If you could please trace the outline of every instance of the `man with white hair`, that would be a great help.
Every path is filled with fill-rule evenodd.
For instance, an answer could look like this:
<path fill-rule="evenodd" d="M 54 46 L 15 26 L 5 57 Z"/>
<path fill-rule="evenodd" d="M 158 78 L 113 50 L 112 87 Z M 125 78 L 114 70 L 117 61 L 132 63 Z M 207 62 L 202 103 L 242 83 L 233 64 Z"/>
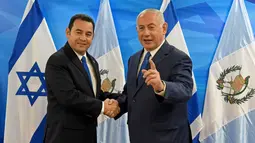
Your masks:
<path fill-rule="evenodd" d="M 143 47 L 144 48 L 131 56 L 128 63 L 128 67 L 127 82 L 124 88 L 123 94 L 119 98 L 118 100 L 120 108 L 120 114 L 118 114 L 116 118 L 120 117 L 124 113 L 128 112 L 128 122 L 130 138 L 131 143 L 188 143 L 192 141 L 190 129 L 188 121 L 187 102 L 192 95 L 193 84 L 192 75 L 192 62 L 188 55 L 171 45 L 164 39 L 167 31 L 167 24 L 164 20 L 163 14 L 159 10 L 153 9 L 146 9 L 139 14 L 137 18 L 137 29 L 139 40 Z"/>

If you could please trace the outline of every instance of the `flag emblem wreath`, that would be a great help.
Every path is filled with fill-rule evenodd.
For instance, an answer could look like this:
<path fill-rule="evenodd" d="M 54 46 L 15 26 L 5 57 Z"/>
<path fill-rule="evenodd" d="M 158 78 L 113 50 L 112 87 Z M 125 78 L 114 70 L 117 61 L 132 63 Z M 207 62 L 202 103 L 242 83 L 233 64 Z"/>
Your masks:
<path fill-rule="evenodd" d="M 255 90 L 254 88 L 249 87 L 249 82 L 250 76 L 246 76 L 245 79 L 241 73 L 242 67 L 238 65 L 234 65 L 234 66 L 228 68 L 221 72 L 220 75 L 219 79 L 216 81 L 218 90 L 221 90 L 221 93 L 224 98 L 224 101 L 231 104 L 236 104 L 240 105 L 240 104 L 244 103 L 254 96 Z M 233 79 L 233 73 L 236 73 L 236 75 Z M 250 90 L 245 94 L 244 95 L 244 91 L 247 91 L 246 90 Z M 231 74 L 231 75 L 229 78 L 228 75 Z M 229 79 L 230 77 L 230 80 L 226 80 Z"/>

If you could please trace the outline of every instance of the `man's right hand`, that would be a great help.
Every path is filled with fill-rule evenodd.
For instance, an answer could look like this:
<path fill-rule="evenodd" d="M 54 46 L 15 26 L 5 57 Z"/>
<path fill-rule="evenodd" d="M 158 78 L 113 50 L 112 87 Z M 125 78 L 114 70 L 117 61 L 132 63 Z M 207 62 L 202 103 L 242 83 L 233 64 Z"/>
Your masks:
<path fill-rule="evenodd" d="M 106 99 L 104 102 L 104 114 L 112 118 L 113 118 L 117 115 L 119 114 L 120 110 L 120 108 L 118 104 L 118 101 L 113 99 Z"/>

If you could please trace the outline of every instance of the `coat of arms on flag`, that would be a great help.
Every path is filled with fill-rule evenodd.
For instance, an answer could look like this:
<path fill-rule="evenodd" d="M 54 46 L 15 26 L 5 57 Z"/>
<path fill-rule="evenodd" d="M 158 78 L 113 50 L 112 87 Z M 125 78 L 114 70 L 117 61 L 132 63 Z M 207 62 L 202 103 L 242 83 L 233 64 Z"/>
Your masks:
<path fill-rule="evenodd" d="M 255 90 L 254 88 L 249 87 L 249 82 L 250 76 L 243 77 L 242 72 L 241 74 L 242 67 L 238 65 L 234 65 L 234 66 L 228 68 L 221 72 L 219 79 L 217 81 L 217 89 L 220 90 L 221 90 L 221 97 L 222 95 L 224 97 L 224 101 L 228 102 L 231 104 L 241 104 L 253 97 Z M 247 93 L 244 92 L 246 91 Z"/>
<path fill-rule="evenodd" d="M 92 43 L 91 47 L 89 49 L 89 53 L 95 57 L 98 62 L 99 66 L 101 79 L 102 81 L 101 85 L 101 89 L 106 92 L 118 93 L 122 91 L 125 82 L 124 73 L 124 68 L 118 40 L 115 28 L 113 19 L 110 5 L 109 0 L 101 0 L 96 24 L 95 27 L 95 36 Z M 102 114 L 98 117 L 97 138 L 98 142 L 107 143 L 129 143 L 129 135 L 127 125 L 126 126 L 127 120 L 127 114 L 123 115 L 120 119 L 116 120 L 114 119 L 110 119 Z"/>
<path fill-rule="evenodd" d="M 118 93 L 122 93 L 121 92 L 120 90 L 116 90 L 115 88 L 117 79 L 116 78 L 110 79 L 108 76 L 109 70 L 105 69 L 101 69 L 100 72 L 101 77 L 103 80 L 101 86 L 102 91 L 107 92 L 113 93 L 114 91 Z M 102 78 L 103 77 L 105 78 Z"/>
<path fill-rule="evenodd" d="M 222 34 L 210 68 L 203 113 L 203 117 L 202 118 L 205 125 L 200 134 L 200 142 L 234 142 L 239 143 L 250 142 L 254 142 L 253 124 L 254 120 L 254 111 L 255 107 L 254 102 L 255 98 L 253 98 L 255 91 L 254 73 L 255 69 L 254 63 L 255 51 L 255 45 L 254 36 L 249 17 L 244 0 L 234 0 L 230 9 Z"/>

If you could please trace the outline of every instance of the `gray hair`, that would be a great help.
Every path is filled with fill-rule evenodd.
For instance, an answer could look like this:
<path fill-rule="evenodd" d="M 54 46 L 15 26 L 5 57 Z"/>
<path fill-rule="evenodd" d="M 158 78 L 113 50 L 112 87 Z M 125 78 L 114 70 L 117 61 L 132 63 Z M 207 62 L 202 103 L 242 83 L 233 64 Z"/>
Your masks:
<path fill-rule="evenodd" d="M 156 13 L 159 18 L 160 22 L 159 20 L 160 24 L 163 24 L 165 21 L 163 13 L 159 10 L 158 9 L 154 9 L 150 8 L 152 9 L 146 9 L 139 13 L 139 14 L 136 19 L 136 25 L 138 21 L 138 18 L 143 14 L 149 12 Z"/>

